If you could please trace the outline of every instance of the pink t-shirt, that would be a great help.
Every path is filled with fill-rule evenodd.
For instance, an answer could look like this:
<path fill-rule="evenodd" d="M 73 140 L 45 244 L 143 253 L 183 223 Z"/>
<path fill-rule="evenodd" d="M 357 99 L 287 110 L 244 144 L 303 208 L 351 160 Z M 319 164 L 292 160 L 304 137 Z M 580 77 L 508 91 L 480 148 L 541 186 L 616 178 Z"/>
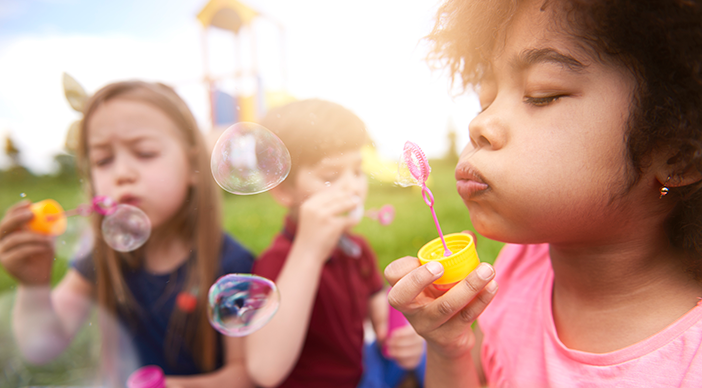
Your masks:
<path fill-rule="evenodd" d="M 491 387 L 515 387 L 534 388 L 557 387 L 702 387 L 702 302 L 662 331 L 649 338 L 628 347 L 610 353 L 596 354 L 568 349 L 558 338 L 552 317 L 551 300 L 553 277 L 548 244 L 532 245 L 508 245 L 502 250 L 496 262 L 496 276 L 500 289 L 494 300 L 479 318 L 479 325 L 484 334 L 481 358 L 486 377 Z"/>

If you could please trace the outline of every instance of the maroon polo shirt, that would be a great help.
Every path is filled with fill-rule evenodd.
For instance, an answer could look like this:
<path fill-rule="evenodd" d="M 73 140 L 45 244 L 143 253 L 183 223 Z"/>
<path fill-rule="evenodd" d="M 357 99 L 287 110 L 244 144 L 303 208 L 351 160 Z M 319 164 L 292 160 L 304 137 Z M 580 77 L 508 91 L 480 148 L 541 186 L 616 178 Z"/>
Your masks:
<path fill-rule="evenodd" d="M 365 240 L 359 236 L 345 235 L 361 250 L 335 248 L 322 270 L 321 276 L 301 354 L 291 373 L 280 386 L 286 388 L 298 387 L 313 388 L 356 388 L 362 375 L 363 323 L 368 314 L 368 303 L 371 296 L 382 289 L 382 282 L 375 255 Z M 272 244 L 259 258 L 254 264 L 253 273 L 271 279 L 276 280 L 291 249 L 295 234 L 296 224 L 287 217 L 282 232 L 276 236 Z M 281 303 L 285 303 L 285 295 L 281 295 Z"/>

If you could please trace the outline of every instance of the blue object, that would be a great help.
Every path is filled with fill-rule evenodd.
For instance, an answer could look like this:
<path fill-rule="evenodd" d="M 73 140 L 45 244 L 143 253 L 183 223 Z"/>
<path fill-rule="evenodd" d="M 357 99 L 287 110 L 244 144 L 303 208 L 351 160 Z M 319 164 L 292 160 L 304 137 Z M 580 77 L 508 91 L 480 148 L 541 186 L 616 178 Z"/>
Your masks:
<path fill-rule="evenodd" d="M 119 322 L 126 331 L 127 336 L 120 336 L 120 346 L 133 346 L 138 354 L 137 366 L 157 365 L 163 369 L 166 375 L 190 375 L 202 373 L 192 356 L 182 345 L 174 366 L 168 362 L 165 352 L 166 333 L 176 301 L 177 294 L 183 289 L 189 262 L 194 259 L 194 252 L 187 261 L 171 274 L 152 274 L 141 268 L 133 269 L 123 268 L 124 279 L 138 306 L 133 318 L 118 312 Z M 254 262 L 253 255 L 228 235 L 224 233 L 220 258 L 219 276 L 229 273 L 250 273 Z M 73 261 L 72 267 L 93 284 L 97 281 L 92 254 Z M 220 335 L 217 347 L 217 369 L 223 365 L 223 347 Z M 124 379 L 134 371 L 126 369 Z"/>
<path fill-rule="evenodd" d="M 394 388 L 407 377 L 408 374 L 414 374 L 419 382 L 420 387 L 423 387 L 423 383 L 425 375 L 426 361 L 426 352 L 425 352 L 419 365 L 413 370 L 408 371 L 403 369 L 393 360 L 385 358 L 382 354 L 379 345 L 376 341 L 364 345 L 363 356 L 364 373 L 360 382 L 357 388 Z"/>
<path fill-rule="evenodd" d="M 233 96 L 218 89 L 213 90 L 214 112 L 214 116 L 215 126 L 229 126 L 239 121 L 239 112 L 236 108 L 238 107 L 238 103 Z"/>

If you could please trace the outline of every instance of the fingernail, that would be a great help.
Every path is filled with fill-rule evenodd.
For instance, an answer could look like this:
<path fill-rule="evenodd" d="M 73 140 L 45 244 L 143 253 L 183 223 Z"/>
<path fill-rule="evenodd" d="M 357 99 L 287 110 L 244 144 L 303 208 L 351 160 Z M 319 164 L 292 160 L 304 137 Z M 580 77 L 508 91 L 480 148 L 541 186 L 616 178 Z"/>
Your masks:
<path fill-rule="evenodd" d="M 443 266 L 439 263 L 435 261 L 430 261 L 430 262 L 426 264 L 426 267 L 429 271 L 431 273 L 434 275 L 438 275 L 442 273 L 443 271 Z"/>
<path fill-rule="evenodd" d="M 491 293 L 495 292 L 497 289 L 497 284 L 494 279 L 485 286 L 486 291 L 490 292 Z"/>
<path fill-rule="evenodd" d="M 493 274 L 493 271 L 491 267 L 487 264 L 482 263 L 484 264 L 480 264 L 476 270 L 477 275 L 482 279 L 485 280 L 489 279 Z"/>

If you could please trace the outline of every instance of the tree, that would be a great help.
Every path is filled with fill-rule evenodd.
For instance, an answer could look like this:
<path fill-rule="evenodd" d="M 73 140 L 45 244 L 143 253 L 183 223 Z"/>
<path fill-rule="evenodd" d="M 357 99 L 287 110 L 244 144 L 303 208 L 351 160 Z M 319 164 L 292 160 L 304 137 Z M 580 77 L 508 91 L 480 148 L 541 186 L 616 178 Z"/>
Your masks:
<path fill-rule="evenodd" d="M 457 137 L 456 128 L 454 122 L 450 118 L 447 124 L 447 128 L 448 148 L 444 157 L 448 162 L 454 163 L 458 161 L 457 142 Z"/>
<path fill-rule="evenodd" d="M 20 159 L 20 151 L 15 145 L 12 139 L 9 134 L 6 134 L 5 139 L 5 153 L 10 159 L 12 168 L 16 167 L 21 166 Z"/>

